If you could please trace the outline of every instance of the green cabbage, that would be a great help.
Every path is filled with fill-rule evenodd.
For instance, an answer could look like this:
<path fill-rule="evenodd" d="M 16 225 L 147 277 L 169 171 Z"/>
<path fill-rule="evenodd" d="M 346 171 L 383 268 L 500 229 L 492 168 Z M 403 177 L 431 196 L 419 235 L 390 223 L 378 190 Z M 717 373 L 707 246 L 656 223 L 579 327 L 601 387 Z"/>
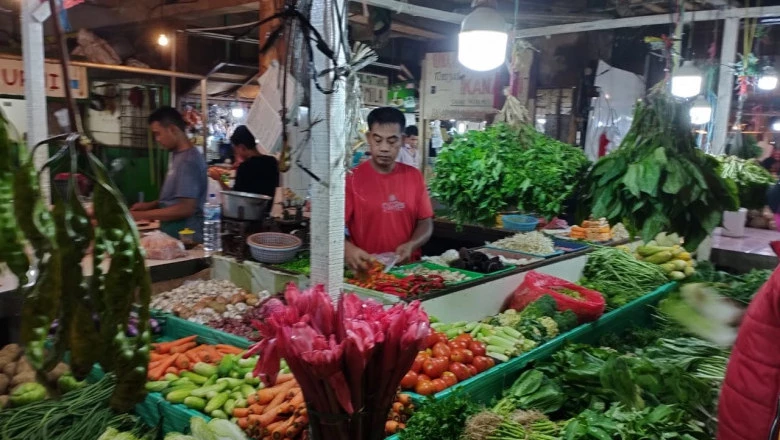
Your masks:
<path fill-rule="evenodd" d="M 247 438 L 243 431 L 234 423 L 227 420 L 214 418 L 207 425 L 216 436 L 218 440 L 247 440 Z"/>

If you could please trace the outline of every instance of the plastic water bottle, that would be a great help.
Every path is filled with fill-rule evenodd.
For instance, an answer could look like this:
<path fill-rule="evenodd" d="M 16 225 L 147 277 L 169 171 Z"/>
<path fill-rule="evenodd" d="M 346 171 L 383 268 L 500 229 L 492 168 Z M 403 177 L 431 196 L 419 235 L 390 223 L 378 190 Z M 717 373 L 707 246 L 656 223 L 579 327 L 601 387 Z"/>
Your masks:
<path fill-rule="evenodd" d="M 215 252 L 221 252 L 221 206 L 217 199 L 215 194 L 211 193 L 203 207 L 204 217 L 204 226 L 203 230 L 204 250 L 208 256 Z"/>

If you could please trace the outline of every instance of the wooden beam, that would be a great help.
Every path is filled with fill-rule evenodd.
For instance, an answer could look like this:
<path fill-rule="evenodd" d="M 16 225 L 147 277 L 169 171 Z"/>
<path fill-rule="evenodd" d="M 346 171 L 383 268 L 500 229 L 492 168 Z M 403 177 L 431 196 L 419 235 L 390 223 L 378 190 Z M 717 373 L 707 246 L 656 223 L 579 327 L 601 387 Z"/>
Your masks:
<path fill-rule="evenodd" d="M 445 35 L 438 33 L 429 31 L 405 24 L 393 22 L 391 25 L 391 31 L 400 34 L 414 36 L 429 39 L 441 39 L 445 38 Z M 366 26 L 370 25 L 369 19 L 361 14 L 354 14 L 349 17 L 349 21 L 353 23 Z"/>
<path fill-rule="evenodd" d="M 515 32 L 516 38 L 525 38 L 554 35 L 594 31 L 669 24 L 669 15 L 656 15 L 632 17 L 619 19 L 583 22 L 529 29 L 519 29 Z M 723 10 L 714 10 L 698 11 L 694 14 L 685 14 L 684 18 L 685 22 L 696 21 L 705 21 L 722 20 L 732 18 L 755 18 L 780 16 L 780 6 L 767 6 L 763 7 L 738 8 Z"/>

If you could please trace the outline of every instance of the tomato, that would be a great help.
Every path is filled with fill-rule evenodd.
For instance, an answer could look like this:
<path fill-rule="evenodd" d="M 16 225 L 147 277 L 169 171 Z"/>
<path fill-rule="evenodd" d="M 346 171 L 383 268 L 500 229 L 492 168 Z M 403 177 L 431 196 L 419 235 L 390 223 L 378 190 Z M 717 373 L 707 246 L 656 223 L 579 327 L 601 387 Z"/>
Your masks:
<path fill-rule="evenodd" d="M 454 340 L 462 344 L 465 344 L 465 349 L 472 341 L 473 343 L 473 339 L 469 334 L 465 333 L 457 336 Z"/>
<path fill-rule="evenodd" d="M 469 350 L 471 350 L 475 357 L 476 356 L 486 356 L 486 346 L 484 343 L 477 341 L 472 341 L 469 345 Z"/>
<path fill-rule="evenodd" d="M 467 366 L 462 363 L 458 362 L 450 363 L 449 371 L 453 373 L 459 381 L 465 380 L 472 376 L 472 375 Z"/>
<path fill-rule="evenodd" d="M 426 396 L 429 395 L 434 394 L 436 391 L 435 387 L 431 381 L 418 381 L 415 387 L 415 393 Z"/>
<path fill-rule="evenodd" d="M 417 373 L 413 371 L 409 371 L 404 377 L 401 382 L 401 387 L 405 389 L 413 389 L 418 381 L 418 377 Z"/>
<path fill-rule="evenodd" d="M 433 331 L 431 331 L 429 335 L 423 340 L 423 344 L 425 348 L 429 348 L 434 346 L 438 341 L 439 343 L 439 337 L 437 332 Z"/>
<path fill-rule="evenodd" d="M 467 348 L 468 346 L 469 345 L 462 340 L 452 340 L 448 342 L 449 347 L 453 350 Z"/>
<path fill-rule="evenodd" d="M 424 374 L 418 374 L 417 379 L 418 377 L 418 382 L 425 381 L 431 382 L 431 378 L 428 376 Z"/>
<path fill-rule="evenodd" d="M 459 348 L 452 351 L 450 355 L 450 360 L 451 362 L 466 363 L 464 349 L 463 348 Z"/>
<path fill-rule="evenodd" d="M 438 340 L 438 342 L 441 342 L 446 344 L 448 343 L 448 339 L 446 334 L 442 332 L 437 332 Z"/>
<path fill-rule="evenodd" d="M 420 352 L 415 358 L 413 365 L 412 363 L 411 371 L 418 373 L 422 370 L 422 365 L 425 360 L 429 358 L 429 356 L 424 352 Z"/>
<path fill-rule="evenodd" d="M 451 350 L 450 349 L 447 344 L 441 342 L 437 342 L 433 347 L 432 353 L 433 352 L 433 357 L 444 357 L 449 358 Z"/>
<path fill-rule="evenodd" d="M 462 362 L 467 365 L 471 363 L 472 363 L 473 359 L 474 359 L 474 355 L 472 351 L 468 349 L 462 349 L 461 352 L 463 358 Z"/>
<path fill-rule="evenodd" d="M 426 360 L 423 364 L 423 371 L 425 374 L 433 379 L 439 378 L 444 371 L 447 371 L 449 364 L 449 360 L 446 358 L 432 358 Z"/>
<path fill-rule="evenodd" d="M 442 391 L 447 388 L 447 384 L 446 383 L 443 379 L 439 378 L 440 379 L 435 379 L 431 382 L 435 388 L 437 393 Z"/>
<path fill-rule="evenodd" d="M 475 356 L 472 363 L 478 372 L 482 372 L 491 368 L 495 365 L 494 359 L 484 356 Z"/>
<path fill-rule="evenodd" d="M 476 375 L 479 373 L 476 367 L 472 364 L 467 364 L 466 366 L 472 376 Z"/>
<path fill-rule="evenodd" d="M 455 385 L 458 381 L 457 377 L 453 372 L 449 371 L 446 371 L 442 374 L 441 379 L 447 384 L 447 388 Z"/>

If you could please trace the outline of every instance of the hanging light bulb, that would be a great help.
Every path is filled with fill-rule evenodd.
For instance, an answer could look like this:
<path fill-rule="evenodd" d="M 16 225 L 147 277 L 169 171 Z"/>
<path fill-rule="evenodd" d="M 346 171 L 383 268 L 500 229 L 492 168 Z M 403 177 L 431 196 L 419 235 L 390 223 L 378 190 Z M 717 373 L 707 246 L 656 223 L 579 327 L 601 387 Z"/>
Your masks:
<path fill-rule="evenodd" d="M 496 68 L 505 62 L 508 39 L 507 26 L 506 20 L 495 10 L 495 0 L 474 0 L 472 6 L 474 10 L 464 18 L 461 24 L 461 30 L 458 37 L 458 60 L 466 68 L 477 71 L 488 71 Z"/>
<path fill-rule="evenodd" d="M 671 84 L 671 91 L 672 95 L 683 98 L 690 98 L 698 95 L 701 90 L 703 79 L 701 71 L 694 65 L 693 61 L 685 61 L 681 67 L 676 71 L 672 77 Z"/>
<path fill-rule="evenodd" d="M 711 119 L 712 115 L 712 107 L 708 101 L 706 100 L 704 96 L 699 96 L 694 102 L 690 110 L 690 115 L 691 123 L 695 125 L 701 125 L 709 123 Z"/>
<path fill-rule="evenodd" d="M 245 112 L 243 107 L 237 105 L 233 107 L 232 106 L 231 113 L 232 117 L 236 119 L 240 119 L 244 117 Z"/>
<path fill-rule="evenodd" d="M 167 47 L 169 43 L 169 39 L 167 35 L 165 33 L 161 33 L 158 37 L 157 42 L 158 45 L 162 47 Z"/>
<path fill-rule="evenodd" d="M 772 66 L 768 65 L 763 68 L 761 73 L 759 77 L 757 85 L 759 89 L 767 91 L 773 90 L 777 87 L 778 83 L 778 71 Z"/>
<path fill-rule="evenodd" d="M 771 127 L 772 131 L 776 132 L 780 132 L 780 118 L 775 118 L 771 123 Z"/>

